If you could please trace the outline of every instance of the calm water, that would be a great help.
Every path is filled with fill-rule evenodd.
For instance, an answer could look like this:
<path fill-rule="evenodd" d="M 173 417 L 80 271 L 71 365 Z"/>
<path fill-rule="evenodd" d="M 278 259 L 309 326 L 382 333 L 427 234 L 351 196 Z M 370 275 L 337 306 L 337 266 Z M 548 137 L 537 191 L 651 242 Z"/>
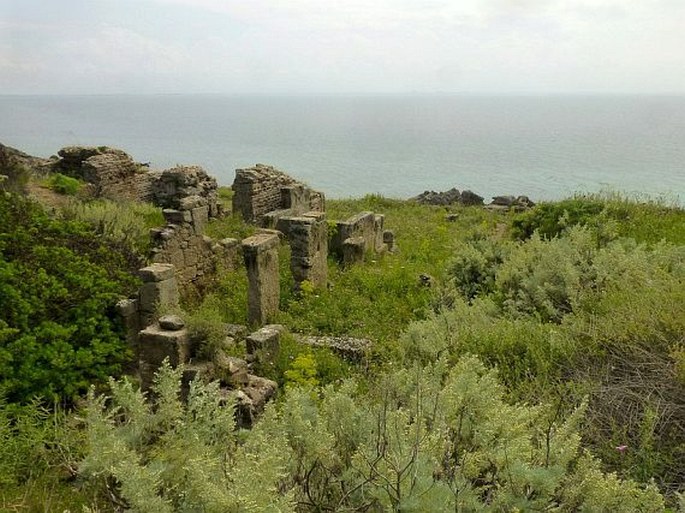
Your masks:
<path fill-rule="evenodd" d="M 357 196 L 372 192 L 397 197 L 409 197 L 427 189 L 468 188 L 486 197 L 498 194 L 526 194 L 536 200 L 557 198 L 577 192 L 594 192 L 607 188 L 632 193 L 664 194 L 673 200 L 685 201 L 685 97 L 475 97 L 471 96 L 423 97 L 250 97 L 165 95 L 161 96 L 110 96 L 32 97 L 0 96 L 0 142 L 36 155 L 49 156 L 66 144 L 108 145 L 124 149 L 136 159 L 161 169 L 177 164 L 200 164 L 227 186 L 232 182 L 234 169 L 260 162 L 274 165 L 334 197 Z"/>

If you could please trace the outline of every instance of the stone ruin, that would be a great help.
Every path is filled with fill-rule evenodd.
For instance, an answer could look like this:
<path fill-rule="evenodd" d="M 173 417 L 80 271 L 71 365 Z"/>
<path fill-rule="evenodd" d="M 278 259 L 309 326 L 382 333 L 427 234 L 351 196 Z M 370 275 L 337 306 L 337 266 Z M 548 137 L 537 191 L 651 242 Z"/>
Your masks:
<path fill-rule="evenodd" d="M 87 181 L 92 197 L 146 201 L 162 208 L 166 224 L 151 231 L 151 264 L 139 271 L 143 283 L 136 296 L 118 303 L 118 310 L 125 326 L 128 340 L 136 355 L 137 368 L 143 387 L 148 389 L 159 365 L 166 359 L 174 366 L 184 364 L 184 384 L 199 375 L 219 381 L 224 389 L 237 395 L 239 422 L 247 427 L 275 392 L 277 383 L 251 374 L 251 361 L 261 358 L 273 358 L 277 352 L 283 327 L 269 324 L 277 316 L 280 296 L 278 251 L 282 237 L 291 247 L 290 265 L 296 288 L 307 282 L 316 288 L 326 288 L 329 250 L 346 265 L 362 260 L 366 254 L 394 249 L 394 234 L 384 228 L 384 216 L 365 211 L 344 221 L 335 221 L 335 231 L 329 242 L 329 223 L 325 217 L 325 196 L 270 166 L 258 165 L 252 168 L 237 170 L 233 188 L 233 212 L 262 228 L 259 233 L 242 241 L 228 238 L 217 242 L 203 234 L 209 220 L 222 215 L 215 180 L 198 166 L 180 166 L 162 171 L 150 171 L 146 165 L 137 163 L 123 151 L 107 147 L 67 147 L 59 151 L 59 158 L 48 162 L 50 170 Z M 208 359 L 201 353 L 202 341 L 193 339 L 181 318 L 174 316 L 157 317 L 159 309 L 179 310 L 180 296 L 193 287 L 200 287 L 219 272 L 237 269 L 244 264 L 248 277 L 248 323 L 261 329 L 247 335 L 247 329 L 228 326 L 225 343 Z M 359 358 L 368 347 L 369 341 L 340 337 L 304 337 L 301 342 L 315 346 L 326 346 L 349 358 Z M 226 350 L 243 338 L 249 352 L 246 360 L 229 356 Z"/>
<path fill-rule="evenodd" d="M 275 234 L 269 233 L 260 233 L 242 241 L 243 254 L 248 276 L 248 320 L 249 324 L 263 325 L 274 317 L 278 312 L 280 296 L 279 266 L 278 257 L 279 237 Z"/>
<path fill-rule="evenodd" d="M 364 212 L 344 221 L 335 222 L 336 230 L 329 247 L 328 224 L 325 213 L 325 199 L 323 194 L 310 188 L 271 166 L 258 164 L 252 168 L 238 169 L 232 187 L 234 192 L 233 203 L 233 212 L 240 215 L 246 221 L 268 229 L 275 229 L 282 233 L 291 247 L 291 269 L 297 288 L 306 280 L 316 288 L 324 288 L 327 283 L 327 259 L 329 250 L 343 263 L 347 265 L 363 260 L 364 254 L 394 250 L 394 233 L 383 230 L 384 216 Z"/>
<path fill-rule="evenodd" d="M 184 365 L 183 388 L 187 394 L 189 383 L 199 377 L 209 380 L 218 380 L 224 394 L 235 394 L 237 402 L 237 419 L 240 426 L 248 428 L 277 390 L 277 384 L 273 381 L 251 374 L 251 361 L 276 358 L 284 327 L 277 325 L 267 325 L 248 336 L 246 327 L 226 324 L 226 335 L 221 347 L 215 349 L 209 357 L 205 356 L 202 350 L 203 341 L 192 337 L 182 318 L 176 315 L 168 315 L 157 318 L 157 312 L 160 306 L 169 309 L 178 308 L 180 297 L 174 265 L 156 263 L 141 269 L 139 273 L 143 283 L 136 297 L 120 301 L 117 308 L 126 330 L 128 342 L 134 351 L 137 370 L 143 389 L 149 389 L 153 382 L 155 372 L 166 359 L 173 366 Z M 245 340 L 249 358 L 243 359 L 231 356 L 226 352 L 241 339 Z"/>
<path fill-rule="evenodd" d="M 191 286 L 202 288 L 220 269 L 227 271 L 238 269 L 240 257 L 240 245 L 238 240 L 229 238 L 217 241 L 203 235 L 204 229 L 210 219 L 220 215 L 221 211 L 217 198 L 217 187 L 215 179 L 208 176 L 202 168 L 195 166 L 186 167 L 178 166 L 156 174 L 150 189 L 150 195 L 154 204 L 162 207 L 166 225 L 151 231 L 152 242 L 151 261 L 155 263 L 167 263 L 175 265 L 177 278 L 185 291 Z"/>
<path fill-rule="evenodd" d="M 59 159 L 52 161 L 51 166 L 52 172 L 57 172 L 88 182 L 92 197 L 101 197 L 111 199 L 125 199 L 150 201 L 151 174 L 146 166 L 135 162 L 128 154 L 121 150 L 104 146 L 96 147 L 68 146 L 58 151 Z"/>
<path fill-rule="evenodd" d="M 336 228 L 331 240 L 331 252 L 337 256 L 338 260 L 347 265 L 353 264 L 362 261 L 366 253 L 381 253 L 388 250 L 394 251 L 394 232 L 384 229 L 384 216 L 370 212 L 362 212 L 346 220 L 336 222 Z"/>
<path fill-rule="evenodd" d="M 311 189 L 295 179 L 271 166 L 258 164 L 251 168 L 237 169 L 232 188 L 234 193 L 233 200 L 233 212 L 241 215 L 245 221 L 262 226 L 275 225 L 274 218 L 280 214 L 288 216 L 296 216 L 305 212 L 314 211 L 325 211 L 325 198 L 323 193 Z M 264 216 L 271 213 L 271 220 L 265 223 Z"/>

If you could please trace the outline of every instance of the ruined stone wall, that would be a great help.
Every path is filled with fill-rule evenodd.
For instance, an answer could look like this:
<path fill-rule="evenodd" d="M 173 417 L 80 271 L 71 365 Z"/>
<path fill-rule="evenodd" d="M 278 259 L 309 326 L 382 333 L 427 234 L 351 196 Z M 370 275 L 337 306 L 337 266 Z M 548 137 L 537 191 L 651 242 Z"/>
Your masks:
<path fill-rule="evenodd" d="M 339 259 L 349 263 L 357 261 L 367 252 L 384 252 L 387 248 L 384 238 L 384 216 L 370 212 L 362 212 L 354 216 L 336 223 L 336 231 L 331 240 L 330 251 L 337 255 Z"/>
<path fill-rule="evenodd" d="M 61 149 L 58 154 L 61 158 L 52 164 L 52 170 L 88 182 L 93 189 L 93 196 L 113 199 L 148 200 L 143 196 L 149 188 L 149 183 L 153 176 L 144 165 L 135 162 L 125 151 L 107 147 L 88 147 L 72 146 Z"/>
<path fill-rule="evenodd" d="M 240 264 L 240 246 L 238 240 L 229 238 L 217 241 L 201 234 L 208 219 L 208 207 L 205 206 L 186 211 L 180 211 L 169 209 L 163 211 L 168 225 L 151 230 L 152 243 L 151 261 L 157 263 L 168 263 L 175 266 L 177 279 L 181 288 L 186 292 L 189 286 L 201 287 L 214 278 L 218 270 L 235 270 Z"/>
<path fill-rule="evenodd" d="M 163 212 L 167 225 L 151 231 L 152 242 L 151 261 L 158 263 L 168 263 L 175 266 L 177 279 L 183 291 L 188 293 L 190 286 L 201 287 L 214 278 L 219 269 L 226 270 L 235 270 L 240 263 L 239 241 L 232 239 L 224 239 L 218 242 L 202 234 L 210 219 L 220 214 L 217 198 L 217 187 L 216 180 L 208 175 L 202 168 L 195 166 L 179 166 L 156 174 L 150 186 L 151 196 L 155 204 L 165 207 Z"/>
<path fill-rule="evenodd" d="M 306 280 L 315 288 L 323 289 L 327 287 L 328 226 L 324 212 L 310 212 L 297 217 L 282 217 L 278 220 L 277 229 L 284 234 L 291 248 L 291 259 L 290 266 L 296 289 L 300 289 L 301 284 Z"/>
<path fill-rule="evenodd" d="M 266 214 L 273 211 L 287 210 L 289 215 L 298 215 L 307 211 L 323 211 L 325 207 L 324 194 L 311 189 L 286 174 L 279 171 L 271 166 L 258 164 L 254 167 L 236 170 L 236 175 L 232 187 L 234 192 L 233 201 L 233 212 L 241 215 L 245 221 L 261 224 L 261 218 Z"/>

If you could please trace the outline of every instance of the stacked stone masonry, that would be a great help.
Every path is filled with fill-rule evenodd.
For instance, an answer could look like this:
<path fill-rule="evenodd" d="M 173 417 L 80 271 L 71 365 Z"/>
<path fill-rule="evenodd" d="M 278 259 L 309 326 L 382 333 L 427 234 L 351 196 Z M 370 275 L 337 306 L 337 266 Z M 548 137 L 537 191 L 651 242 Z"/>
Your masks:
<path fill-rule="evenodd" d="M 92 191 L 93 196 L 114 199 L 123 199 L 151 201 L 150 195 L 151 185 L 154 178 L 154 173 L 150 173 L 147 167 L 134 161 L 128 154 L 121 150 L 104 146 L 98 147 L 69 146 L 61 149 L 58 153 L 60 158 L 52 163 L 52 171 L 57 172 L 80 179 L 88 183 Z"/>
<path fill-rule="evenodd" d="M 160 308 L 177 308 L 179 305 L 179 290 L 175 275 L 175 268 L 173 265 L 164 263 L 154 263 L 149 266 L 143 268 L 138 271 L 143 283 L 139 290 L 137 307 L 140 315 L 140 325 L 144 327 L 153 323 L 156 319 L 155 317 Z"/>
<path fill-rule="evenodd" d="M 327 284 L 328 228 L 325 213 L 321 212 L 308 212 L 299 217 L 281 217 L 275 227 L 286 236 L 291 249 L 291 258 L 290 265 L 296 289 L 300 288 L 302 283 L 307 281 L 315 288 L 324 289 Z"/>
<path fill-rule="evenodd" d="M 271 166 L 258 164 L 251 168 L 237 169 L 232 188 L 234 193 L 233 200 L 233 212 L 241 215 L 244 220 L 264 226 L 262 216 L 274 211 L 287 211 L 289 216 L 296 216 L 308 211 L 325 211 L 325 199 L 323 193 L 313 190 L 284 173 Z"/>
<path fill-rule="evenodd" d="M 238 240 L 229 238 L 216 241 L 202 234 L 202 229 L 207 220 L 207 207 L 198 207 L 190 211 L 181 211 L 165 209 L 164 214 L 168 224 L 164 227 L 151 230 L 152 242 L 151 258 L 153 262 L 173 264 L 177 270 L 177 278 L 181 286 L 185 291 L 190 286 L 200 287 L 215 276 L 219 270 L 229 271 L 237 269 L 240 264 L 240 245 Z"/>
<path fill-rule="evenodd" d="M 387 246 L 384 240 L 384 216 L 370 212 L 362 212 L 344 221 L 336 222 L 336 231 L 331 240 L 330 249 L 338 258 L 346 264 L 351 264 L 362 260 L 365 253 L 370 252 L 380 253 L 387 250 Z"/>

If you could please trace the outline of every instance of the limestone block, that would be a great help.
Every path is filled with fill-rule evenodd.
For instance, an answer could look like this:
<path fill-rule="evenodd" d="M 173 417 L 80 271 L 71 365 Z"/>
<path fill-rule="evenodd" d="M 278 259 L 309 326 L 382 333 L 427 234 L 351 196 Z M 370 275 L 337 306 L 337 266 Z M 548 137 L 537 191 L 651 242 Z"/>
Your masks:
<path fill-rule="evenodd" d="M 387 248 L 391 253 L 396 251 L 395 242 L 395 233 L 391 230 L 383 230 L 383 241 Z"/>
<path fill-rule="evenodd" d="M 280 298 L 278 254 L 279 238 L 274 234 L 263 233 L 255 235 L 242 241 L 243 255 L 248 276 L 248 319 L 251 324 L 263 325 L 276 315 Z"/>
<path fill-rule="evenodd" d="M 199 206 L 191 210 L 192 224 L 196 234 L 202 234 L 203 231 L 209 219 L 209 207 L 206 205 L 202 206 Z"/>
<path fill-rule="evenodd" d="M 223 350 L 217 350 L 213 358 L 214 368 L 214 377 L 219 380 L 224 384 L 237 388 L 248 385 L 248 366 L 246 361 L 242 359 L 227 355 Z"/>
<path fill-rule="evenodd" d="M 278 386 L 276 382 L 266 378 L 250 375 L 248 375 L 248 384 L 243 388 L 243 392 L 248 396 L 252 403 L 252 412 L 253 416 L 262 412 L 266 404 L 276 393 Z"/>
<path fill-rule="evenodd" d="M 376 244 L 375 234 L 376 216 L 371 212 L 362 212 L 351 217 L 344 221 L 337 222 L 337 230 L 331 242 L 331 250 L 344 260 L 343 249 L 344 242 L 349 238 L 363 237 L 364 241 L 364 251 L 374 251 Z"/>
<path fill-rule="evenodd" d="M 165 330 L 174 331 L 180 330 L 185 327 L 185 322 L 180 316 L 176 315 L 167 315 L 160 317 L 159 322 L 161 328 Z"/>
<path fill-rule="evenodd" d="M 277 324 L 271 324 L 263 327 L 247 336 L 246 339 L 246 344 L 248 353 L 254 353 L 258 351 L 263 351 L 272 355 L 274 355 L 278 352 L 280 344 L 280 337 L 285 331 L 285 327 Z"/>
<path fill-rule="evenodd" d="M 190 223 L 192 219 L 190 211 L 181 211 L 173 209 L 163 209 L 163 214 L 166 222 L 168 223 L 180 225 Z"/>
<path fill-rule="evenodd" d="M 374 247 L 373 249 L 377 252 L 382 253 L 387 249 L 384 243 L 383 238 L 384 222 L 385 216 L 377 213 L 374 217 L 374 230 L 373 234 L 374 238 Z"/>
<path fill-rule="evenodd" d="M 365 245 L 365 238 L 360 236 L 358 237 L 353 237 L 346 239 L 343 243 L 343 263 L 346 265 L 350 265 L 364 261 Z"/>
<path fill-rule="evenodd" d="M 189 360 L 191 352 L 191 345 L 187 330 L 183 329 L 174 331 L 165 330 L 156 324 L 147 327 L 139 333 L 139 352 L 138 356 L 140 360 L 156 368 L 161 365 L 165 358 L 168 358 L 170 363 L 174 367 Z"/>
<path fill-rule="evenodd" d="M 151 313 L 157 311 L 158 307 L 177 307 L 179 303 L 179 294 L 176 279 L 172 278 L 164 281 L 143 283 L 139 291 L 140 308 L 142 312 Z"/>
<path fill-rule="evenodd" d="M 144 282 L 158 282 L 170 279 L 174 277 L 174 266 L 167 264 L 157 263 L 140 269 L 139 274 L 141 278 Z"/>
<path fill-rule="evenodd" d="M 140 317 L 138 307 L 139 307 L 137 299 L 122 299 L 116 305 L 116 310 L 120 317 L 121 317 L 125 332 L 125 337 L 130 347 L 135 349 L 137 344 L 137 336 L 140 329 Z"/>

